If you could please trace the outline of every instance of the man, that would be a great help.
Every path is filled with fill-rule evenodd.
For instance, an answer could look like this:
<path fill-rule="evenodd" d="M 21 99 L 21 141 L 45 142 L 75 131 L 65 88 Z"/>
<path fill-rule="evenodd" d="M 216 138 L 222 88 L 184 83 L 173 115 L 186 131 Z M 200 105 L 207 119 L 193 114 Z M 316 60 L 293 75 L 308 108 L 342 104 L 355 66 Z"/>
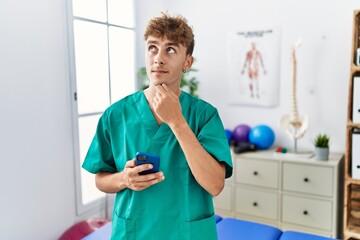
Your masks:
<path fill-rule="evenodd" d="M 216 109 L 209 104 L 180 90 L 181 74 L 189 70 L 193 62 L 194 35 L 183 16 L 162 15 L 150 21 L 145 31 L 146 49 L 145 53 L 147 73 L 151 84 L 146 90 L 137 92 L 110 106 L 100 118 L 96 133 L 83 165 L 86 170 L 96 174 L 96 186 L 103 192 L 116 194 L 113 216 L 112 239 L 168 240 L 175 239 L 217 239 L 212 196 L 218 195 L 224 187 L 224 179 L 232 175 L 232 165 L 229 148 L 222 124 Z M 139 176 L 139 172 L 152 168 L 150 164 L 135 166 L 135 152 L 146 152 L 160 156 L 160 172 Z"/>

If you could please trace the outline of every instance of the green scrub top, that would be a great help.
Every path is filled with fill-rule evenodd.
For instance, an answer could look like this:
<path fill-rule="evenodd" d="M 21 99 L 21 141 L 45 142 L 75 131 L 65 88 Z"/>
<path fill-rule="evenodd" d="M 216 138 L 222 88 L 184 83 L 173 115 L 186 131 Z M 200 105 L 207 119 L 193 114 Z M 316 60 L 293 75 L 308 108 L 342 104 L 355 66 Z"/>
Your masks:
<path fill-rule="evenodd" d="M 100 171 L 115 172 L 122 171 L 127 161 L 135 158 L 136 152 L 145 152 L 160 155 L 160 171 L 164 172 L 165 180 L 142 191 L 134 191 L 130 189 L 124 189 L 116 194 L 112 224 L 112 239 L 131 240 L 177 240 L 181 239 L 188 240 L 210 240 L 217 239 L 215 220 L 212 196 L 198 184 L 191 172 L 183 152 L 177 140 L 168 125 L 164 123 L 158 125 L 153 115 L 143 92 L 139 91 L 113 104 L 104 112 L 99 121 L 96 132 L 82 167 L 88 171 L 95 174 Z M 232 175 L 232 162 L 228 143 L 221 120 L 216 109 L 208 103 L 192 96 L 183 91 L 179 98 L 183 115 L 190 127 L 201 144 L 217 161 L 225 163 L 226 171 L 226 179 Z"/>

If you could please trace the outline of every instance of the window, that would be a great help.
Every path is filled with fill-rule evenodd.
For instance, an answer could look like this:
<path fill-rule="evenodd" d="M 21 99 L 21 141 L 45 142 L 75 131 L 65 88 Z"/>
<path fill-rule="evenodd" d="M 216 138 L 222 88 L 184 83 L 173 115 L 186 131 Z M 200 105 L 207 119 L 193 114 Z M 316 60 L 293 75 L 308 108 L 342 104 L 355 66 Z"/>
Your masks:
<path fill-rule="evenodd" d="M 95 132 L 99 118 L 107 107 L 135 90 L 135 49 L 134 6 L 133 0 L 68 0 L 69 18 L 69 32 L 71 75 L 71 85 L 73 109 L 74 142 L 77 209 L 78 215 L 99 205 L 105 194 L 97 190 L 95 186 L 94 175 L 83 170 L 81 166 Z"/>

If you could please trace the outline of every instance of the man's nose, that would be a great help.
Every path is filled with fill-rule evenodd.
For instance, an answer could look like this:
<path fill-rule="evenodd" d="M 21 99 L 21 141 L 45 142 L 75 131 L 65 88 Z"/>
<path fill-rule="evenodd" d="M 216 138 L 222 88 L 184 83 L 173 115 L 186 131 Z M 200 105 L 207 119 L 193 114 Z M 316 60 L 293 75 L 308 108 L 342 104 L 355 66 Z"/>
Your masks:
<path fill-rule="evenodd" d="M 162 51 L 159 51 L 156 55 L 154 59 L 156 64 L 162 65 L 165 64 L 163 55 Z"/>

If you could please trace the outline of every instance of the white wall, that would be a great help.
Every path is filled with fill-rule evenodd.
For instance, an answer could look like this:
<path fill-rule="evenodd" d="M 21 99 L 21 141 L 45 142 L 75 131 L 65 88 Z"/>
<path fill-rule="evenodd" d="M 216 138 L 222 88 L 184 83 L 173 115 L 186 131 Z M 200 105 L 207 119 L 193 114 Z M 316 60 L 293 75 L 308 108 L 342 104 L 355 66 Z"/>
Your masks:
<path fill-rule="evenodd" d="M 145 52 L 144 47 L 144 39 L 143 34 L 147 23 L 152 17 L 157 16 L 160 12 L 164 10 L 164 2 L 167 0 L 158 0 L 154 1 L 142 0 L 137 0 L 135 1 L 136 17 L 135 21 L 136 23 L 136 56 L 137 60 L 136 63 L 137 69 L 144 67 L 144 56 Z M 137 84 L 139 84 L 139 89 L 142 85 L 142 83 L 141 82 Z"/>
<path fill-rule="evenodd" d="M 221 115 L 226 128 L 232 129 L 237 125 L 243 123 L 253 126 L 260 124 L 267 124 L 274 128 L 276 136 L 275 145 L 280 145 L 292 148 L 293 143 L 277 125 L 282 116 L 290 112 L 290 90 L 291 86 L 290 63 L 290 48 L 300 36 L 303 40 L 302 46 L 297 50 L 298 60 L 297 94 L 300 114 L 307 113 L 310 119 L 310 126 L 304 138 L 299 141 L 299 148 L 306 149 L 312 149 L 312 141 L 317 133 L 322 132 L 328 133 L 331 137 L 331 150 L 343 152 L 345 148 L 347 102 L 350 61 L 353 10 L 358 8 L 358 1 L 324 0 L 311 1 L 283 0 L 269 1 L 265 0 L 245 1 L 230 0 L 226 1 L 184 0 L 182 1 L 165 1 L 163 7 L 158 9 L 157 13 L 149 12 L 156 15 L 161 11 L 169 10 L 170 13 L 179 13 L 186 17 L 194 29 L 196 43 L 194 55 L 197 59 L 196 67 L 199 71 L 197 75 L 200 85 L 200 96 L 217 107 Z M 276 26 L 281 26 L 281 72 L 279 106 L 271 108 L 261 108 L 236 105 L 229 105 L 227 101 L 227 33 L 232 30 L 239 30 L 245 26 L 257 26 L 261 27 Z M 151 3 L 144 0 L 140 7 L 146 9 Z"/>
<path fill-rule="evenodd" d="M 138 66 L 143 66 L 143 52 L 142 31 L 148 19 L 166 9 L 183 14 L 194 27 L 197 41 L 195 53 L 199 75 L 201 97 L 214 104 L 219 109 L 226 127 L 233 128 L 236 124 L 244 122 L 252 125 L 263 122 L 276 127 L 277 120 L 289 110 L 288 93 L 288 48 L 299 37 L 303 37 L 304 43 L 299 51 L 299 100 L 300 110 L 310 115 L 311 125 L 309 136 L 303 140 L 304 146 L 308 145 L 309 137 L 318 130 L 328 131 L 333 139 L 333 150 L 343 151 L 345 143 L 346 107 L 350 57 L 352 22 L 352 11 L 356 6 L 355 1 L 289 1 L 210 1 L 201 0 L 193 1 L 160 1 L 137 0 L 138 52 Z M 42 240 L 55 239 L 67 228 L 77 221 L 88 216 L 76 216 L 70 103 L 69 74 L 65 0 L 43 0 L 21 1 L 1 0 L 0 7 L 0 157 L 1 164 L 0 187 L 2 191 L 0 201 L 0 239 Z M 282 25 L 283 29 L 281 55 L 281 87 L 280 106 L 270 109 L 227 105 L 225 98 L 226 92 L 226 32 L 250 21 L 260 24 L 274 23 Z M 308 86 L 314 86 L 315 94 L 311 95 L 307 91 Z M 283 134 L 277 130 L 280 140 L 285 142 Z"/>
<path fill-rule="evenodd" d="M 75 214 L 75 198 L 73 156 L 71 129 L 69 78 L 66 19 L 66 1 L 60 0 L 23 0 L 19 1 L 3 0 L 0 4 L 0 125 L 1 132 L 0 143 L 1 172 L 0 177 L 1 196 L 0 201 L 0 239 L 32 239 L 42 240 L 57 239 L 62 232 L 78 220 Z"/>

